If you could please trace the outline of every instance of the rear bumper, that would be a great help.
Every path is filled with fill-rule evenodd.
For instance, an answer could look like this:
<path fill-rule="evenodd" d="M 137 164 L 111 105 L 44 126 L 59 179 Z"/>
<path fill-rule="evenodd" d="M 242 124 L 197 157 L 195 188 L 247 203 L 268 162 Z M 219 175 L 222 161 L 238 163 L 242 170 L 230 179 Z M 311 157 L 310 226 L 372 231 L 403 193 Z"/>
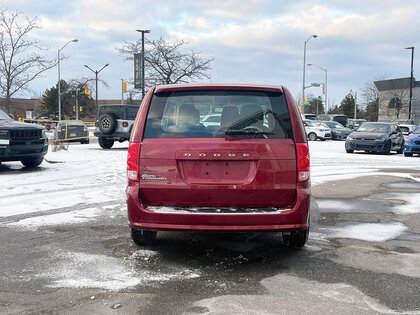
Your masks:
<path fill-rule="evenodd" d="M 130 135 L 129 133 L 123 132 L 115 132 L 111 134 L 107 135 L 104 134 L 100 132 L 95 131 L 94 134 L 94 136 L 98 137 L 102 137 L 108 139 L 112 139 L 117 140 L 126 139 L 128 140 Z"/>
<path fill-rule="evenodd" d="M 288 210 L 277 213 L 227 214 L 191 213 L 160 213 L 152 211 L 143 206 L 139 200 L 139 183 L 130 181 L 126 190 L 129 226 L 133 228 L 153 230 L 215 231 L 285 231 L 305 229 L 307 226 L 307 221 L 310 205 L 310 189 L 308 183 L 298 184 L 296 199 L 292 207 Z"/>

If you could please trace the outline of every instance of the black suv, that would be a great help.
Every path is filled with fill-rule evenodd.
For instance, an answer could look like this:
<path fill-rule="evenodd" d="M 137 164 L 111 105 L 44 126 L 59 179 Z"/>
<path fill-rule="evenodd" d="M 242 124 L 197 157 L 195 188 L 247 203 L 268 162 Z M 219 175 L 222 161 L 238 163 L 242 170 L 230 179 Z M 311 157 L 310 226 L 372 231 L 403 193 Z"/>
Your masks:
<path fill-rule="evenodd" d="M 0 111 L 0 163 L 6 161 L 21 161 L 21 163 L 27 167 L 35 167 L 41 164 L 48 150 L 48 140 L 44 132 L 44 127 L 37 125 L 14 121 L 11 117 L 1 110 Z"/>
<path fill-rule="evenodd" d="M 98 141 L 100 146 L 105 149 L 110 149 L 113 145 L 115 140 L 122 142 L 128 140 L 130 136 L 132 127 L 139 107 L 138 105 L 123 105 L 101 105 L 97 114 L 97 122 L 96 120 L 94 135 L 99 138 Z"/>

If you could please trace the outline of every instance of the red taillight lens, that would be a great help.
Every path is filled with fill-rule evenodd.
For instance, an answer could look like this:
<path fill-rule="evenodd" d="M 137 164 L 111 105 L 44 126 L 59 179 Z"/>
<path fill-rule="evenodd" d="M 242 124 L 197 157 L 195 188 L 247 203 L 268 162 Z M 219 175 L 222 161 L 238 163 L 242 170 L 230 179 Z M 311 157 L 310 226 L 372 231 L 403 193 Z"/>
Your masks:
<path fill-rule="evenodd" d="M 310 166 L 309 149 L 307 144 L 296 144 L 297 160 L 297 166 L 298 174 L 297 178 L 298 182 L 303 182 L 309 179 L 310 171 Z"/>
<path fill-rule="evenodd" d="M 98 121 L 95 122 L 95 127 L 98 127 L 99 123 L 98 125 Z"/>
<path fill-rule="evenodd" d="M 128 148 L 127 159 L 127 173 L 128 179 L 133 180 L 138 180 L 138 168 L 139 160 L 140 144 L 138 143 L 130 143 Z"/>
<path fill-rule="evenodd" d="M 128 122 L 127 121 L 123 121 L 122 124 L 123 127 L 128 127 Z"/>
<path fill-rule="evenodd" d="M 60 125 L 57 125 L 57 132 L 61 132 L 61 128 Z"/>
<path fill-rule="evenodd" d="M 84 131 L 88 131 L 88 129 L 86 125 L 84 125 Z"/>

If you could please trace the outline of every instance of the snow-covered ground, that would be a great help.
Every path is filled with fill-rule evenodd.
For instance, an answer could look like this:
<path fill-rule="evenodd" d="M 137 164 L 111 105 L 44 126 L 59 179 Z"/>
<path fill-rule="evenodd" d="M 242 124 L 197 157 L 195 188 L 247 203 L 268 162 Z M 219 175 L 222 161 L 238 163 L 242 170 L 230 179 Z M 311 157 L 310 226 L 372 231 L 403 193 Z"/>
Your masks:
<path fill-rule="evenodd" d="M 126 150 L 128 142 L 115 144 L 111 150 L 102 150 L 97 143 L 85 145 L 74 144 L 70 145 L 67 151 L 49 152 L 40 167 L 35 170 L 25 170 L 19 162 L 4 163 L 0 172 L 0 217 L 6 217 L 36 212 L 54 213 L 59 209 L 71 209 L 76 210 L 66 216 L 62 214 L 40 219 L 39 224 L 50 224 L 55 221 L 71 223 L 78 222 L 84 218 L 93 218 L 99 214 L 96 205 L 104 207 L 114 204 L 119 205 L 124 204 L 125 199 L 126 173 Z M 382 155 L 358 153 L 352 154 L 347 154 L 344 149 L 344 142 L 328 141 L 310 142 L 311 168 L 311 181 L 313 186 L 332 181 L 355 178 L 372 174 L 379 175 L 385 174 L 381 171 L 387 169 L 415 169 L 420 170 L 420 157 L 405 157 L 400 154 Z M 420 182 L 420 178 L 413 178 L 409 173 L 396 170 L 386 174 L 395 176 L 409 178 Z M 400 212 L 413 212 L 409 206 L 402 205 L 398 208 Z M 414 204 L 419 202 L 418 198 L 411 196 L 407 204 Z M 30 220 L 25 222 L 21 221 L 22 225 L 34 226 L 35 222 Z M 84 217 L 77 211 L 83 209 Z"/>

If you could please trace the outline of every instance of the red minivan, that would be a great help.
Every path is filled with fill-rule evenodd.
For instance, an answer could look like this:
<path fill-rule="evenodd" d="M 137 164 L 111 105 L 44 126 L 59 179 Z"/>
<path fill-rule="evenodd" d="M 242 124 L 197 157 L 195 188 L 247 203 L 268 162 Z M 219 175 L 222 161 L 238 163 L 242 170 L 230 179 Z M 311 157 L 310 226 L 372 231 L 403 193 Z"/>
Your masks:
<path fill-rule="evenodd" d="M 305 130 L 301 118 L 290 93 L 285 87 L 242 84 L 186 84 L 157 86 L 149 90 L 141 105 L 132 130 L 128 151 L 127 164 L 128 185 L 126 190 L 129 224 L 133 241 L 140 246 L 154 242 L 158 230 L 199 231 L 281 231 L 286 245 L 303 247 L 309 235 L 310 184 L 309 179 L 309 152 Z M 205 126 L 201 120 L 208 115 L 220 115 L 220 123 Z"/>

